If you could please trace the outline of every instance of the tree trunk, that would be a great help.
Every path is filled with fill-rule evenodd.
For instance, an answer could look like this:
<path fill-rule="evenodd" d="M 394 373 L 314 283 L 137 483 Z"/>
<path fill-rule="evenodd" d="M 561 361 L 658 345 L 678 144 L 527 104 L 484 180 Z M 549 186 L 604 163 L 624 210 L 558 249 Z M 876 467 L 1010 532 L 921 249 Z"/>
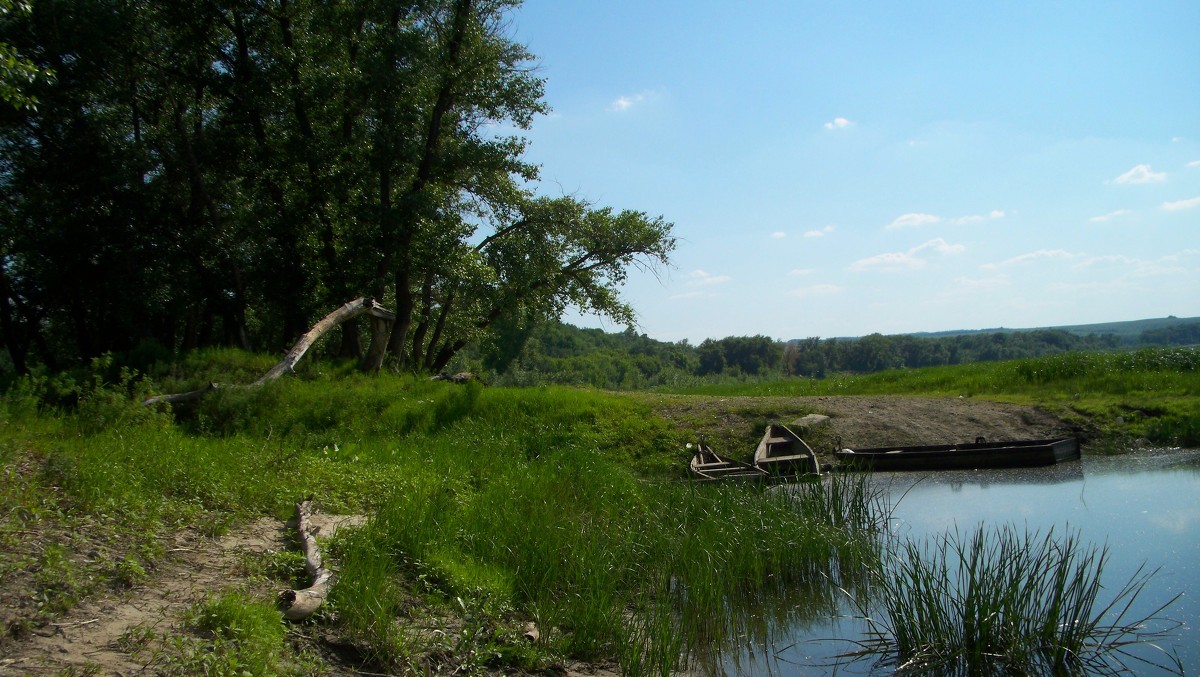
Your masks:
<path fill-rule="evenodd" d="M 374 320 L 389 322 L 395 318 L 395 314 L 379 306 L 373 298 L 359 298 L 348 302 L 325 317 L 300 338 L 283 360 L 261 377 L 247 387 L 256 387 L 278 378 L 285 373 L 293 372 L 294 367 L 312 345 L 324 335 L 342 323 L 366 313 Z M 150 405 L 158 403 L 182 403 L 198 400 L 208 393 L 222 386 L 213 382 L 204 388 L 190 392 L 156 396 L 143 400 L 143 405 Z"/>
<path fill-rule="evenodd" d="M 380 315 L 386 318 L 394 316 L 390 312 L 378 307 L 373 298 L 358 298 L 347 303 L 321 320 L 299 339 L 283 360 L 256 381 L 253 385 L 260 385 L 275 379 L 284 374 L 293 371 L 294 366 L 312 345 L 326 333 L 343 322 L 367 312 Z"/>
<path fill-rule="evenodd" d="M 363 361 L 361 369 L 365 372 L 374 373 L 379 371 L 386 355 L 393 322 L 387 319 L 372 315 L 371 320 L 372 338 L 366 356 Z"/>
<path fill-rule="evenodd" d="M 26 374 L 28 369 L 26 360 L 28 341 L 23 341 L 18 338 L 18 322 L 16 316 L 16 299 L 13 291 L 10 287 L 3 266 L 0 266 L 0 329 L 3 333 L 6 346 L 15 369 L 18 374 Z"/>
<path fill-rule="evenodd" d="M 412 276 L 410 250 L 417 226 L 425 211 L 421 203 L 426 188 L 434 179 L 434 170 L 440 160 L 445 118 L 454 109 L 464 41 L 473 7 L 473 0 L 457 0 L 454 5 L 454 13 L 451 31 L 447 41 L 445 61 L 440 66 L 444 75 L 437 94 L 427 128 L 421 159 L 412 181 L 402 198 L 403 217 L 405 221 L 400 229 L 397 249 L 407 258 L 396 266 L 397 321 L 389 345 L 390 351 L 404 362 L 414 307 L 411 288 Z"/>
<path fill-rule="evenodd" d="M 344 322 L 341 327 L 341 344 L 338 353 L 340 357 L 348 359 L 362 359 L 364 354 L 361 341 L 359 320 L 357 318 Z"/>

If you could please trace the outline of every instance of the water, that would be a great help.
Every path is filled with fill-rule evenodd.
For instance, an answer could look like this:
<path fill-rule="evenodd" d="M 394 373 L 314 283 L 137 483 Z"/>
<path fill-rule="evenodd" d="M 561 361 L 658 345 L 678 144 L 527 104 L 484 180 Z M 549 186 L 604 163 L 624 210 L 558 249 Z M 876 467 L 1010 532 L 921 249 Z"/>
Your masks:
<path fill-rule="evenodd" d="M 1178 594 L 1178 599 L 1161 614 L 1180 624 L 1165 646 L 1179 653 L 1187 674 L 1200 674 L 1200 450 L 1170 449 L 1107 457 L 1092 457 L 1047 468 L 909 473 L 876 473 L 871 481 L 886 489 L 895 506 L 891 531 L 916 540 L 958 529 L 966 534 L 982 523 L 993 525 L 1010 524 L 1045 534 L 1050 527 L 1060 534 L 1078 529 L 1084 543 L 1108 547 L 1109 558 L 1101 578 L 1109 595 L 1130 579 L 1142 565 L 1157 571 L 1125 619 L 1144 617 Z M 870 661 L 835 666 L 835 655 L 855 648 L 847 641 L 862 635 L 863 623 L 849 608 L 841 619 L 782 629 L 770 644 L 746 648 L 725 660 L 725 670 L 732 674 L 870 674 Z M 1135 674 L 1171 674 L 1130 662 Z M 1138 652 L 1160 660 L 1162 655 L 1146 647 Z M 1101 594 L 1100 605 L 1111 598 Z"/>

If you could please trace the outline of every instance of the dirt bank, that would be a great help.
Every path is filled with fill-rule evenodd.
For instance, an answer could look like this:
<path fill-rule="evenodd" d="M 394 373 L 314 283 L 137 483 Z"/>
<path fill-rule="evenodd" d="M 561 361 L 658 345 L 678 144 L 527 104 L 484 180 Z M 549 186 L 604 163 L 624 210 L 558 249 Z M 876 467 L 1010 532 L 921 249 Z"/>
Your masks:
<path fill-rule="evenodd" d="M 1006 404 L 968 398 L 876 397 L 821 397 L 804 399 L 814 410 L 831 416 L 830 427 L 849 446 L 868 446 L 955 443 L 981 436 L 991 440 L 1003 440 L 1053 437 L 1072 434 L 1070 429 L 1053 415 L 1035 407 Z"/>
<path fill-rule="evenodd" d="M 952 443 L 983 437 L 989 440 L 1044 438 L 1071 435 L 1073 430 L 1055 416 L 1039 408 L 968 398 L 939 398 L 884 396 L 760 397 L 719 397 L 656 395 L 644 397 L 655 411 L 695 436 L 704 435 L 713 446 L 737 457 L 740 449 L 751 453 L 766 423 L 779 422 L 788 424 L 805 415 L 815 413 L 829 416 L 830 420 L 820 428 L 800 433 L 821 453 L 836 446 L 875 446 Z"/>

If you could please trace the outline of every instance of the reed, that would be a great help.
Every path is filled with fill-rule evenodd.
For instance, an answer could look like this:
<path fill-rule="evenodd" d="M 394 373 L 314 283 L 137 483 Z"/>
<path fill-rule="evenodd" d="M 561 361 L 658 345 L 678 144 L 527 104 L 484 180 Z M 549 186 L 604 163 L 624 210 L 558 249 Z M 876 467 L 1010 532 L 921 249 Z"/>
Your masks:
<path fill-rule="evenodd" d="M 763 608 L 774 605 L 795 615 L 828 616 L 837 607 L 832 595 L 810 595 L 868 560 L 881 518 L 858 477 L 835 480 L 836 491 L 817 482 L 791 492 L 642 481 L 596 452 L 554 451 L 491 477 L 486 486 L 446 482 L 406 487 L 386 502 L 363 534 L 373 553 L 388 552 L 396 568 L 449 598 L 486 598 L 497 608 L 523 609 L 542 626 L 559 630 L 550 640 L 565 654 L 591 659 L 617 656 L 627 674 L 669 674 L 714 646 L 724 646 L 753 627 Z M 390 611 L 381 606 L 379 619 L 357 621 L 365 627 L 381 627 Z M 357 575 L 349 566 L 338 586 L 358 586 Z"/>
<path fill-rule="evenodd" d="M 871 597 L 881 613 L 874 616 L 866 605 L 860 609 L 870 625 L 868 634 L 845 658 L 874 658 L 877 667 L 913 674 L 964 675 L 1033 674 L 1128 674 L 1131 664 L 1182 672 L 1182 667 L 1173 655 L 1148 656 L 1145 652 L 1133 653 L 1128 649 L 1166 636 L 1174 627 L 1158 616 L 1171 602 L 1143 615 L 1130 612 L 1151 576 L 1140 571 L 1103 601 L 1101 581 L 1107 549 L 1084 545 L 1076 533 L 1063 536 L 982 525 L 970 533 L 952 532 L 925 542 L 903 541 L 888 551 Z"/>

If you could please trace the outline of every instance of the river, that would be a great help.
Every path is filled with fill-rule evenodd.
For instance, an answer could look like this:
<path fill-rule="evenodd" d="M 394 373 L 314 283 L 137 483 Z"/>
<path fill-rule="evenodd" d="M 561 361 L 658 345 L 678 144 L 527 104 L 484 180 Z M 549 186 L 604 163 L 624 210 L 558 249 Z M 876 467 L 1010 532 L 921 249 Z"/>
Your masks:
<path fill-rule="evenodd" d="M 922 540 L 952 531 L 969 532 L 979 525 L 1011 525 L 1045 534 L 1052 527 L 1057 534 L 1078 531 L 1084 543 L 1109 549 L 1103 576 L 1102 605 L 1145 564 L 1146 570 L 1158 569 L 1125 619 L 1145 617 L 1174 596 L 1179 598 L 1161 614 L 1179 624 L 1165 646 L 1179 654 L 1187 674 L 1200 674 L 1200 450 L 1160 449 L 1113 456 L 1085 456 L 1082 460 L 1044 468 L 910 473 L 875 473 L 870 480 L 894 502 L 890 531 L 899 536 Z M 770 643 L 733 650 L 723 662 L 728 674 L 818 675 L 823 674 L 872 674 L 870 661 L 835 666 L 834 656 L 853 648 L 848 641 L 861 635 L 863 623 L 849 607 L 841 618 L 778 629 Z M 1135 674 L 1172 674 L 1132 661 L 1126 661 Z M 1163 655 L 1145 646 L 1138 652 L 1161 661 Z"/>

